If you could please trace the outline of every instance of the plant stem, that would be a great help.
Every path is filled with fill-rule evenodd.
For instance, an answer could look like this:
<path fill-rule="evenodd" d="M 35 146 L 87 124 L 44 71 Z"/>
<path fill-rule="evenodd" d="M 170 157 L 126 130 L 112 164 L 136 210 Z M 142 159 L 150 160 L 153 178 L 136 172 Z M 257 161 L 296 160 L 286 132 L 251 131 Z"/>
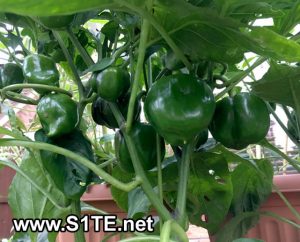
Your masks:
<path fill-rule="evenodd" d="M 68 36 L 75 47 L 76 47 L 80 54 L 83 59 L 83 60 L 87 66 L 90 66 L 94 64 L 94 62 L 93 60 L 87 52 L 86 50 L 81 44 L 78 40 L 78 39 L 70 28 L 68 28 L 66 32 L 67 32 Z"/>
<path fill-rule="evenodd" d="M 268 109 L 276 120 L 277 122 L 287 135 L 291 140 L 298 148 L 300 151 L 300 145 L 298 141 L 297 141 L 293 135 L 291 135 L 291 134 L 287 128 L 283 123 L 276 113 L 273 109 L 269 103 L 266 103 L 266 104 L 268 108 Z"/>
<path fill-rule="evenodd" d="M 134 76 L 134 80 L 131 92 L 129 103 L 127 118 L 127 131 L 129 132 L 131 129 L 133 120 L 134 112 L 135 101 L 138 93 L 139 83 L 139 81 L 141 77 L 143 69 L 144 57 L 145 57 L 146 47 L 147 42 L 150 28 L 150 26 L 149 22 L 145 19 L 143 21 L 140 40 L 138 57 L 137 62 L 136 71 Z"/>
<path fill-rule="evenodd" d="M 80 200 L 76 201 L 73 201 L 72 204 L 72 214 L 76 215 L 80 220 L 81 216 L 81 213 Z M 85 242 L 85 238 L 83 228 L 81 224 L 79 222 L 79 230 L 77 231 L 76 232 L 74 236 L 75 236 L 75 242 Z"/>
<path fill-rule="evenodd" d="M 183 242 L 187 242 L 189 241 L 185 231 L 183 229 L 177 222 L 173 221 L 173 223 L 171 225 L 171 230 L 175 232 L 179 239 Z"/>
<path fill-rule="evenodd" d="M 158 186 L 159 198 L 161 202 L 162 204 L 163 202 L 163 189 L 162 172 L 162 168 L 161 159 L 162 161 L 161 152 L 161 139 L 159 135 L 157 133 L 156 138 L 156 142 L 157 160 L 157 172 Z M 160 230 L 162 230 L 162 228 L 163 224 L 161 220 L 159 221 L 160 225 Z"/>
<path fill-rule="evenodd" d="M 81 100 L 81 99 L 85 98 L 85 89 L 82 83 L 76 67 L 70 54 L 62 38 L 59 31 L 56 31 L 52 30 L 53 34 L 57 40 L 65 56 L 73 74 L 75 83 L 78 87 L 80 102 Z"/>
<path fill-rule="evenodd" d="M 38 104 L 38 100 L 35 100 L 30 98 L 14 92 L 8 91 L 4 94 L 6 95 L 2 95 L 3 99 L 5 99 L 5 98 L 15 102 L 31 105 L 36 105 Z"/>
<path fill-rule="evenodd" d="M 163 226 L 161 230 L 160 241 L 163 242 L 168 242 L 170 238 L 171 232 L 171 228 L 172 220 L 170 220 L 166 221 L 163 225 Z"/>
<path fill-rule="evenodd" d="M 277 186 L 273 185 L 273 188 L 275 191 L 280 197 L 286 205 L 297 219 L 300 221 L 300 214 L 298 212 L 290 203 L 285 197 L 281 191 L 279 190 Z"/>
<path fill-rule="evenodd" d="M 193 146 L 193 142 L 185 144 L 184 143 L 183 149 L 183 153 L 182 157 L 180 161 L 179 178 L 177 193 L 177 199 L 176 210 L 177 220 L 180 225 L 184 228 L 185 228 L 186 222 L 185 224 L 186 216 L 186 205 L 187 187 L 190 168 L 190 156 Z"/>
<path fill-rule="evenodd" d="M 277 219 L 281 221 L 291 225 L 297 228 L 298 229 L 300 229 L 300 225 L 290 220 L 279 215 L 269 211 L 262 211 L 264 212 L 260 212 L 260 215 L 272 217 Z"/>
<path fill-rule="evenodd" d="M 109 215 L 109 213 L 107 213 L 107 212 L 100 209 L 94 207 L 86 203 L 82 202 L 81 203 L 81 211 L 89 212 L 93 212 L 103 215 Z M 145 234 L 144 233 L 136 232 L 131 232 L 134 234 L 138 236 L 145 236 Z M 116 221 L 116 222 L 118 225 L 122 225 L 123 224 L 122 220 L 117 218 Z"/>
<path fill-rule="evenodd" d="M 269 142 L 265 139 L 264 139 L 260 142 L 260 146 L 261 145 L 273 151 L 289 162 L 299 173 L 300 171 L 300 163 L 295 160 L 291 158 L 281 151 L 276 147 Z"/>
<path fill-rule="evenodd" d="M 46 90 L 50 92 L 55 92 L 65 94 L 71 97 L 72 97 L 72 93 L 70 93 L 70 92 L 58 87 L 46 85 L 38 84 L 29 84 L 25 83 L 27 84 L 15 84 L 4 87 L 1 91 L 5 96 L 5 92 L 10 91 L 14 91 L 20 89 L 28 88 L 35 89 L 39 89 Z"/>
<path fill-rule="evenodd" d="M 53 145 L 41 142 L 37 142 L 27 141 L 12 139 L 0 139 L 0 146 L 20 146 L 34 149 L 50 151 L 70 158 L 76 162 L 85 166 L 91 170 L 97 175 L 107 182 L 119 189 L 128 192 L 140 185 L 142 181 L 140 177 L 136 177 L 135 180 L 126 184 L 121 182 L 107 173 L 102 169 L 92 162 L 85 158 L 69 150 Z"/>
<path fill-rule="evenodd" d="M 230 82 L 232 83 L 227 87 L 227 88 L 218 94 L 217 94 L 215 99 L 217 100 L 221 98 L 227 93 L 231 90 L 240 82 L 250 73 L 257 67 L 263 63 L 268 59 L 264 57 L 259 57 L 254 64 L 242 73 L 240 73 L 233 77 Z"/>
<path fill-rule="evenodd" d="M 187 69 L 191 70 L 192 66 L 184 54 L 181 50 L 176 44 L 170 36 L 168 32 L 165 30 L 163 26 L 161 26 L 159 22 L 147 11 L 134 5 L 129 3 L 122 0 L 117 0 L 115 1 L 138 13 L 150 22 L 153 27 L 157 30 L 162 37 L 167 43 L 174 52 L 177 57 L 182 61 L 187 68 Z"/>
<path fill-rule="evenodd" d="M 188 239 L 186 234 L 182 227 L 176 223 L 177 222 L 173 220 L 169 220 L 164 223 L 161 234 L 161 242 L 168 242 L 170 241 L 171 231 L 172 231 L 177 235 L 180 240 L 180 241 L 184 242 L 188 242 Z"/>
<path fill-rule="evenodd" d="M 136 147 L 136 145 L 131 136 L 125 132 L 123 132 L 123 135 L 125 139 L 126 144 L 128 148 L 129 152 L 134 168 L 136 176 L 140 177 L 141 181 L 142 181 L 141 185 L 143 190 L 147 196 L 151 203 L 155 208 L 163 220 L 170 220 L 171 216 L 169 212 L 164 206 L 158 198 L 157 200 L 157 195 L 154 191 L 147 177 L 143 168 L 135 147 Z M 119 127 L 123 127 L 124 121 L 124 119 L 120 111 L 116 105 L 117 104 L 111 103 L 110 102 L 110 107 L 118 123 Z"/>

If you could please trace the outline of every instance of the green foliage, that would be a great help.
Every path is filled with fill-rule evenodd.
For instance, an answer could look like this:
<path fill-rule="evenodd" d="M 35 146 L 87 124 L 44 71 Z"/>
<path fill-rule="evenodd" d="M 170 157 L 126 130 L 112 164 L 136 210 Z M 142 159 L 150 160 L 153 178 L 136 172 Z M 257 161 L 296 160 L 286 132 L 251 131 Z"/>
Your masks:
<path fill-rule="evenodd" d="M 187 210 L 189 217 L 191 223 L 204 227 L 211 233 L 215 233 L 225 218 L 228 212 L 233 194 L 233 190 L 231 178 L 226 159 L 221 155 L 214 153 L 204 153 L 195 153 L 192 158 L 191 171 L 188 186 L 188 201 Z"/>
<path fill-rule="evenodd" d="M 71 212 L 68 206 L 70 201 L 57 189 L 52 180 L 42 167 L 41 158 L 39 152 L 29 152 L 23 159 L 22 164 L 19 169 L 20 169 L 14 178 L 12 184 L 10 185 L 8 199 L 14 218 L 32 218 L 36 219 L 47 218 L 63 218 Z M 30 236 L 33 241 L 37 234 L 31 233 L 30 231 Z"/>

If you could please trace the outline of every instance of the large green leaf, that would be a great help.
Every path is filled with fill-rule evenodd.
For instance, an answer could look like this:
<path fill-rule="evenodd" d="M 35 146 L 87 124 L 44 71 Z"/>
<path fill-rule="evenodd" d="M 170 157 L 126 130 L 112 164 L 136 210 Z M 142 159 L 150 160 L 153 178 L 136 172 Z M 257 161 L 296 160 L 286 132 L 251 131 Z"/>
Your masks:
<path fill-rule="evenodd" d="M 248 26 L 228 17 L 222 17 L 211 9 L 198 7 L 192 5 L 183 0 L 158 0 L 155 6 L 155 10 L 154 14 L 159 23 L 167 31 L 174 41 L 180 48 L 191 60 L 196 61 L 203 59 L 213 60 L 219 62 L 236 63 L 242 59 L 244 52 L 251 51 L 263 56 L 265 56 L 280 60 L 289 61 L 299 61 L 300 57 L 296 53 L 300 53 L 300 45 L 293 41 L 286 38 L 267 28 L 261 27 L 253 27 L 245 28 Z M 160 37 L 156 32 L 153 32 L 152 38 L 156 39 Z"/>
<path fill-rule="evenodd" d="M 41 166 L 40 156 L 39 152 L 30 152 L 23 160 L 19 170 L 15 176 L 9 189 L 8 201 L 13 214 L 14 218 L 21 218 L 25 219 L 27 218 L 38 219 L 63 218 L 72 211 L 68 208 L 69 201 L 65 197 L 54 185 L 49 178 L 49 176 Z M 32 238 L 38 235 L 30 233 L 31 238 Z"/>
<path fill-rule="evenodd" d="M 264 56 L 269 56 L 273 58 L 278 60 L 282 60 L 290 62 L 300 61 L 300 45 L 296 42 L 281 35 L 280 35 L 269 29 L 264 27 L 253 27 L 247 35 L 256 42 L 257 46 L 252 46 L 252 51 Z"/>
<path fill-rule="evenodd" d="M 258 170 L 248 166 L 244 164 L 240 164 L 234 171 L 232 174 L 233 196 L 232 204 L 231 209 L 234 214 L 238 214 L 244 212 L 249 212 L 257 210 L 270 194 L 272 192 L 273 176 L 273 167 L 271 163 L 265 159 L 257 160 Z"/>
<path fill-rule="evenodd" d="M 10 12 L 20 14 L 20 15 L 39 16 L 60 15 L 73 13 L 76 12 L 81 12 L 94 9 L 104 9 L 117 6 L 112 0 L 90 0 L 86 1 L 74 0 L 46 0 L 42 1 L 36 0 L 0 0 L 1 10 L 3 12 Z"/>
<path fill-rule="evenodd" d="M 286 65 L 282 65 L 274 63 L 272 63 L 270 68 L 268 72 L 264 76 L 262 79 L 254 83 L 252 87 L 253 92 L 260 97 L 268 101 L 282 104 L 296 108 L 300 103 L 300 95 L 299 97 L 300 89 L 300 67 L 294 67 Z"/>
<path fill-rule="evenodd" d="M 195 153 L 192 158 L 191 171 L 188 186 L 188 196 L 187 209 L 190 221 L 192 223 L 205 228 L 211 233 L 215 233 L 227 215 L 232 199 L 232 184 L 227 162 L 221 154 L 209 153 L 202 153 Z"/>

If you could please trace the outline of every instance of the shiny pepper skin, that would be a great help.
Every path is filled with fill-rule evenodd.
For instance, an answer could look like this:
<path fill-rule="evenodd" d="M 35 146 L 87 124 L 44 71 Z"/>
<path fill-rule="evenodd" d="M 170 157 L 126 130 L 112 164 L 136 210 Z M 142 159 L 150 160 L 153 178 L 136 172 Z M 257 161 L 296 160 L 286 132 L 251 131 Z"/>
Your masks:
<path fill-rule="evenodd" d="M 42 55 L 33 54 L 28 56 L 24 59 L 23 68 L 23 72 L 26 79 L 28 83 L 46 85 L 59 87 L 59 73 L 56 67 L 56 65 L 54 61 L 50 58 L 46 56 Z M 35 89 L 38 93 L 43 94 L 47 93 L 48 91 L 43 90 L 39 89 Z"/>
<path fill-rule="evenodd" d="M 100 97 L 107 101 L 115 102 L 121 97 L 129 90 L 130 84 L 130 77 L 128 73 L 124 70 L 120 68 L 116 67 L 110 67 L 98 74 L 96 80 L 97 92 Z"/>
<path fill-rule="evenodd" d="M 7 63 L 0 69 L 1 83 L 0 87 L 1 86 L 4 87 L 15 84 L 20 84 L 24 82 L 24 77 L 22 72 L 22 68 L 17 65 L 18 64 L 12 63 Z M 21 90 L 16 91 L 19 92 L 21 92 Z"/>
<path fill-rule="evenodd" d="M 45 132 L 48 137 L 58 137 L 62 135 L 67 134 L 74 130 L 77 123 L 78 122 L 77 105 L 70 97 L 64 94 L 50 94 L 41 98 L 37 106 L 37 113 L 39 117 L 42 126 Z"/>
<path fill-rule="evenodd" d="M 210 88 L 206 83 L 199 80 L 193 76 L 185 74 L 177 74 L 161 78 L 156 81 L 150 89 L 146 98 L 144 107 L 147 120 L 149 121 L 160 135 L 169 143 L 173 145 L 182 145 L 186 142 L 190 141 L 198 135 L 203 129 L 207 128 L 213 116 L 215 108 L 215 102 L 213 94 Z"/>
<path fill-rule="evenodd" d="M 211 133 L 214 138 L 228 148 L 238 149 L 242 149 L 246 147 L 250 144 L 253 144 L 258 142 L 264 138 L 269 130 L 270 122 L 269 112 L 264 101 L 258 97 L 249 93 L 241 93 L 231 97 L 227 97 L 218 102 L 214 116 L 209 128 Z"/>
<path fill-rule="evenodd" d="M 157 163 L 156 135 L 155 131 L 151 125 L 143 123 L 135 123 L 131 131 L 131 136 L 134 141 L 138 156 L 144 169 L 145 170 L 149 170 L 155 167 Z M 121 131 L 117 131 L 115 135 L 115 145 L 116 157 L 119 162 L 121 168 L 125 171 L 130 173 L 134 173 L 134 169 L 129 151 L 126 144 L 125 139 Z M 165 153 L 165 148 L 164 143 L 165 142 L 161 141 L 161 157 L 163 160 Z"/>

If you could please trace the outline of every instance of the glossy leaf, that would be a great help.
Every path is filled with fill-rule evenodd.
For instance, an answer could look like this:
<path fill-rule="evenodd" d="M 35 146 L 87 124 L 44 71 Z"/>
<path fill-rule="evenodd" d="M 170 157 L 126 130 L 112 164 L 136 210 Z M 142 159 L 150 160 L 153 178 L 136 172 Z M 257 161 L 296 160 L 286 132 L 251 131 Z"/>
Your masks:
<path fill-rule="evenodd" d="M 283 104 L 288 106 L 295 107 L 300 104 L 300 98 L 298 94 L 300 93 L 300 67 L 294 67 L 285 65 L 281 65 L 272 63 L 269 71 L 265 74 L 263 78 L 257 82 L 253 83 L 252 89 L 255 94 L 267 101 Z"/>
<path fill-rule="evenodd" d="M 231 203 L 232 195 L 232 184 L 227 162 L 223 156 L 219 154 L 206 152 L 208 153 L 195 153 L 192 158 L 191 172 L 188 184 L 188 198 L 187 209 L 189 218 L 191 223 L 208 229 L 209 233 L 215 233 L 227 215 Z"/>
<path fill-rule="evenodd" d="M 30 218 L 34 219 L 43 218 L 64 218 L 66 214 L 71 212 L 68 208 L 68 201 L 62 193 L 56 188 L 54 184 L 49 178 L 49 176 L 41 166 L 41 162 L 39 152 L 30 152 L 23 160 L 20 169 L 22 173 L 18 172 L 15 176 L 9 189 L 8 201 L 13 214 L 14 218 Z M 40 191 L 44 191 L 51 195 L 51 199 L 43 193 Z M 30 234 L 31 238 L 38 236 L 31 233 Z"/>

